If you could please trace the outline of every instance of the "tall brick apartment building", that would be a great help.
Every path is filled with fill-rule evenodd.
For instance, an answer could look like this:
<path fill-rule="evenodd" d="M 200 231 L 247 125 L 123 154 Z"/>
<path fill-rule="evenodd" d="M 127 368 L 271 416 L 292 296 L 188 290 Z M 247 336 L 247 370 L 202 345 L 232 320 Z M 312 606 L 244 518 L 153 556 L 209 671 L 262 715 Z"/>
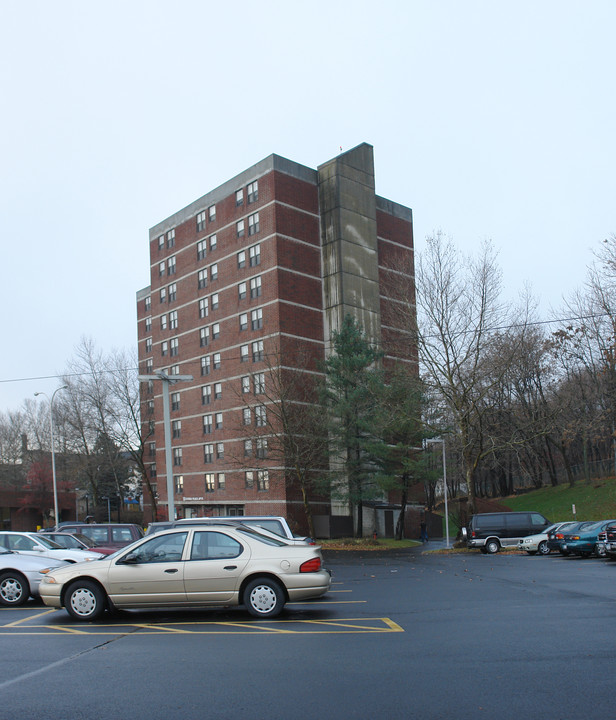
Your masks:
<path fill-rule="evenodd" d="M 275 155 L 269 156 L 150 229 L 151 286 L 137 292 L 139 359 L 141 374 L 193 375 L 193 380 L 170 385 L 170 407 L 176 515 L 180 517 L 231 514 L 286 515 L 298 529 L 307 529 L 299 494 L 284 481 L 285 470 L 279 459 L 267 461 L 267 436 L 257 436 L 267 412 L 263 389 L 273 359 L 284 366 L 302 354 L 312 359 L 301 371 L 313 373 L 330 349 L 332 335 L 348 312 L 357 318 L 367 335 L 384 349 L 387 361 L 415 362 L 415 353 L 406 336 L 389 287 L 406 287 L 407 297 L 414 301 L 412 210 L 375 195 L 373 148 L 365 143 L 313 169 Z M 142 420 L 153 431 L 145 445 L 151 481 L 158 494 L 159 518 L 167 516 L 162 382 L 142 382 Z M 314 515 L 349 514 L 345 507 L 332 507 L 326 498 L 313 498 Z M 240 428 L 255 427 L 254 442 Z M 148 492 L 144 492 L 147 520 Z"/>

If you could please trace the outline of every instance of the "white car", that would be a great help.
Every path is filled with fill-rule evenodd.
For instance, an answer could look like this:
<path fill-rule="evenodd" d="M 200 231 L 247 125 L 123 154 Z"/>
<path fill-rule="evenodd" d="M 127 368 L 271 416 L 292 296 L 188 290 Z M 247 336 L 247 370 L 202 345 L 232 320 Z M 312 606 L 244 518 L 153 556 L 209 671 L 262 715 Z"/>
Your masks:
<path fill-rule="evenodd" d="M 561 526 L 567 523 L 563 522 L 559 522 L 545 528 L 543 532 L 537 534 L 524 537 L 519 540 L 518 545 L 519 549 L 526 552 L 530 555 L 534 555 L 538 553 L 541 555 L 546 555 L 550 553 L 550 549 L 548 545 L 548 533 L 556 530 Z"/>
<path fill-rule="evenodd" d="M 64 561 L 46 558 L 42 558 L 16 553 L 0 545 L 0 606 L 15 607 L 25 604 L 31 595 L 35 597 L 39 595 L 39 586 L 42 578 L 45 573 L 66 564 Z"/>
<path fill-rule="evenodd" d="M 28 532 L 2 531 L 0 535 L 0 545 L 17 553 L 59 560 L 70 563 L 77 563 L 87 561 L 99 560 L 104 556 L 99 552 L 65 548 L 40 534 Z"/>

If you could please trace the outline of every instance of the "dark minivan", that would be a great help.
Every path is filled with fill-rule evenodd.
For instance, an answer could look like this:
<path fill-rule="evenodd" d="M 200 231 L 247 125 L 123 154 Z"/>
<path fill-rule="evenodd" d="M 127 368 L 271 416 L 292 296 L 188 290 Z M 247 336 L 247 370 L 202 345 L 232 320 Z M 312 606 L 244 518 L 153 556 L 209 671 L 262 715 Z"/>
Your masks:
<path fill-rule="evenodd" d="M 94 523 L 90 524 L 73 526 L 66 525 L 62 527 L 63 532 L 76 533 L 80 533 L 87 536 L 97 545 L 116 548 L 118 549 L 127 545 L 145 536 L 143 530 L 139 525 L 126 523 Z"/>
<path fill-rule="evenodd" d="M 520 538 L 539 533 L 552 523 L 538 512 L 499 512 L 495 513 L 485 513 L 473 515 L 465 529 L 468 548 L 478 548 L 484 553 L 497 553 L 501 547 L 512 546 L 517 546 Z"/>

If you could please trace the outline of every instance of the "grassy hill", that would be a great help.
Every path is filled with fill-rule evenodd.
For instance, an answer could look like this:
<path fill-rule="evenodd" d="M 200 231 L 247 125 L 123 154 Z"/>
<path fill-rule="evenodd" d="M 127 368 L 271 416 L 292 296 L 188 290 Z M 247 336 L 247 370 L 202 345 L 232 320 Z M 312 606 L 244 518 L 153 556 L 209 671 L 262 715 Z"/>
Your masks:
<path fill-rule="evenodd" d="M 556 487 L 546 487 L 521 495 L 502 498 L 500 502 L 515 511 L 532 510 L 540 512 L 552 522 L 564 521 L 573 519 L 572 504 L 576 506 L 576 519 L 581 520 L 591 520 L 616 519 L 616 478 L 603 478 L 584 482 L 578 482 L 571 488 L 567 485 L 560 485 Z"/>

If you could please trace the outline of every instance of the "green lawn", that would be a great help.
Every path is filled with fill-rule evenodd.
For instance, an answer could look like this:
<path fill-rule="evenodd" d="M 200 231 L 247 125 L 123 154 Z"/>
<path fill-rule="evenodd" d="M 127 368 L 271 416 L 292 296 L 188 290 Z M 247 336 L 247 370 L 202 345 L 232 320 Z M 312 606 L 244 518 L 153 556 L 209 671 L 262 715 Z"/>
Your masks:
<path fill-rule="evenodd" d="M 515 511 L 532 510 L 540 512 L 553 522 L 569 520 L 573 519 L 572 504 L 576 506 L 576 520 L 587 520 L 616 519 L 616 479 L 608 478 L 576 483 L 571 489 L 568 485 L 560 485 L 556 487 L 547 487 L 518 496 L 503 498 L 499 501 Z"/>

